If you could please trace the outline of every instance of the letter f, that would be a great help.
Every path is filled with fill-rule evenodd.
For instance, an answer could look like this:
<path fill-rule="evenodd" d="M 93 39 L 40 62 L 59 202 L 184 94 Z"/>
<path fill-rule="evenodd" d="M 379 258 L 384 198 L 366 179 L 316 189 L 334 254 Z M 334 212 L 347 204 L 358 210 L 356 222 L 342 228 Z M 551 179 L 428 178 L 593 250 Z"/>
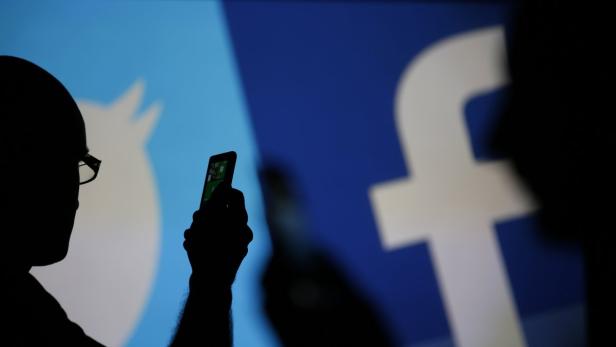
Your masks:
<path fill-rule="evenodd" d="M 466 102 L 474 96 L 504 86 L 508 80 L 504 70 L 504 35 L 501 27 L 492 27 L 466 33 L 449 38 L 429 48 L 417 57 L 404 72 L 396 96 L 396 123 L 407 167 L 411 169 L 413 176 L 375 185 L 369 192 L 382 243 L 389 250 L 427 241 L 455 344 L 461 347 L 522 347 L 525 343 L 493 225 L 497 221 L 524 215 L 533 211 L 535 205 L 516 181 L 506 161 L 477 162 L 473 156 L 464 120 L 463 109 Z"/>

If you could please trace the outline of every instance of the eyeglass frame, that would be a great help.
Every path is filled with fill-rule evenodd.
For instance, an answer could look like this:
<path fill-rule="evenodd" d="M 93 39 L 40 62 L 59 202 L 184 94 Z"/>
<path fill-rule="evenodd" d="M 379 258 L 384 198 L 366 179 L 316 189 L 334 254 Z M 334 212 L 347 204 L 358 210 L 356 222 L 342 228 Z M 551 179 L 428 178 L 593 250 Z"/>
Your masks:
<path fill-rule="evenodd" d="M 80 159 L 79 167 L 86 165 L 94 172 L 94 175 L 89 179 L 83 182 L 78 183 L 81 185 L 86 184 L 93 181 L 97 177 L 102 161 L 100 160 L 88 153 L 87 152 L 81 160 Z"/>

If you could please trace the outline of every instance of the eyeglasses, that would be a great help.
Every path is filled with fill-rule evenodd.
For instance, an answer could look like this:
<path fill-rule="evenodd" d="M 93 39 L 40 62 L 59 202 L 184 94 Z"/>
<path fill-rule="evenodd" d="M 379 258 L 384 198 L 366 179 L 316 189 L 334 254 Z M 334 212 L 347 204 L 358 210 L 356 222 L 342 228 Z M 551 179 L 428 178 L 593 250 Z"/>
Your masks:
<path fill-rule="evenodd" d="M 102 161 L 89 154 L 86 154 L 79 162 L 79 173 L 80 185 L 88 183 L 92 181 L 96 178 Z"/>

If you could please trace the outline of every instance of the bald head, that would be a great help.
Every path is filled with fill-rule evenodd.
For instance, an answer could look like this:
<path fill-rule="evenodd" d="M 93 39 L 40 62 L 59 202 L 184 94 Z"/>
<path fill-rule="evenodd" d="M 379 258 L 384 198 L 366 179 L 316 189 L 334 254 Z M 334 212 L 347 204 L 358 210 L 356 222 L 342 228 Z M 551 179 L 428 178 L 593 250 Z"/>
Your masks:
<path fill-rule="evenodd" d="M 54 77 L 49 73 L 36 65 L 21 58 L 0 55 L 0 138 L 3 150 L 18 151 L 22 154 L 33 154 L 43 152 L 51 146 L 54 151 L 53 155 L 58 155 L 58 150 L 63 154 L 79 157 L 83 155 L 85 150 L 85 129 L 82 116 L 74 100 L 64 86 Z M 3 153 L 12 157 L 11 153 Z"/>

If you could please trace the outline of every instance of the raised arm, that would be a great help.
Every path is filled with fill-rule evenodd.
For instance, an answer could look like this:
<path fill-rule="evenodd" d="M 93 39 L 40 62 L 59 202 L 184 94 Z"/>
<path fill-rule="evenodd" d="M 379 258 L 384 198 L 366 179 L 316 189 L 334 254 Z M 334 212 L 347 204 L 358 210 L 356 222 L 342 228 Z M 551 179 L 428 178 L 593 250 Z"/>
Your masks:
<path fill-rule="evenodd" d="M 243 195 L 240 191 L 227 187 L 218 187 L 204 208 L 193 213 L 193 221 L 189 229 L 185 231 L 184 247 L 187 252 L 192 269 L 189 286 L 189 293 L 181 319 L 171 346 L 232 346 L 231 311 L 232 292 L 231 287 L 238 269 L 248 250 L 248 245 L 252 239 L 252 232 L 247 224 L 248 217 L 245 208 Z"/>

